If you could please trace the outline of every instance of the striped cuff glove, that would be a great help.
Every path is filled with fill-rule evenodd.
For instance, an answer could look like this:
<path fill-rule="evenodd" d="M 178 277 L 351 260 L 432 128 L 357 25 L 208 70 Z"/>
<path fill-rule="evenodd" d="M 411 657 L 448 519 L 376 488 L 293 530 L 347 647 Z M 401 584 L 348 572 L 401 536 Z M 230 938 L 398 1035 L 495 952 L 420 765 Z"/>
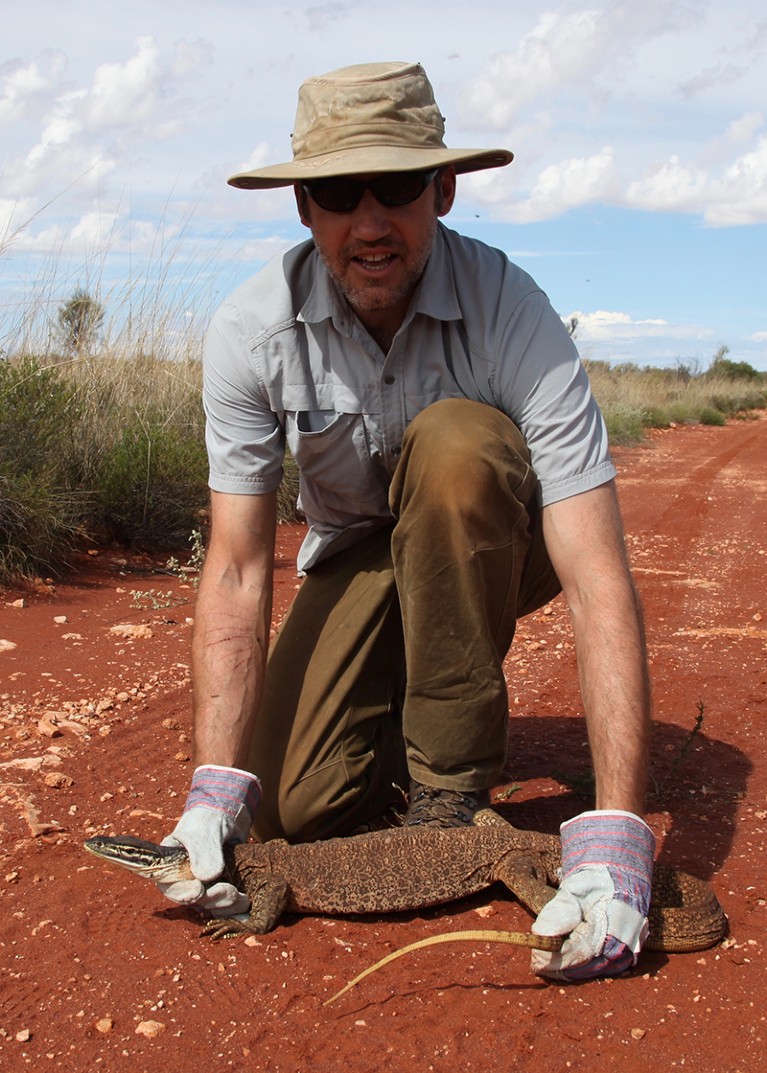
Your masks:
<path fill-rule="evenodd" d="M 247 839 L 249 828 L 261 799 L 261 784 L 257 777 L 250 773 L 239 769 L 212 765 L 202 765 L 194 771 L 191 785 L 184 808 L 184 813 L 194 808 L 205 808 L 224 813 L 230 818 L 234 826 L 242 825 L 247 817 L 247 827 L 234 838 L 227 838 L 226 841 L 243 841 Z M 248 813 L 246 818 L 243 813 L 243 808 Z"/>
<path fill-rule="evenodd" d="M 632 813 L 616 811 L 585 812 L 561 826 L 562 850 L 561 882 L 557 894 L 542 910 L 532 928 L 536 935 L 568 935 L 560 953 L 533 952 L 532 967 L 536 973 L 557 979 L 572 981 L 619 974 L 632 966 L 647 936 L 655 840 L 647 824 Z"/>
<path fill-rule="evenodd" d="M 222 882 L 209 886 L 224 870 L 223 846 L 227 843 L 247 841 L 252 820 L 261 799 L 261 784 L 255 776 L 242 770 L 214 765 L 203 765 L 195 770 L 183 813 L 171 835 L 162 841 L 164 845 L 182 845 L 188 852 L 192 870 L 196 879 L 158 885 L 164 894 L 175 902 L 192 906 L 214 914 L 227 916 L 247 911 L 249 900 L 230 883 Z"/>

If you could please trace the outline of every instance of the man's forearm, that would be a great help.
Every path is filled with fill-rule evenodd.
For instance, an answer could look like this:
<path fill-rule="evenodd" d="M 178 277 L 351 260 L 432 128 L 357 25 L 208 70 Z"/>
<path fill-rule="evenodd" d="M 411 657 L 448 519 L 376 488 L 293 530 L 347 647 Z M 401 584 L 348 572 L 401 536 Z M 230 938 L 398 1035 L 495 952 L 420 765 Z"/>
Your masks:
<path fill-rule="evenodd" d="M 641 608 L 629 568 L 614 481 L 544 508 L 544 531 L 548 548 L 572 614 L 579 673 L 596 779 L 597 808 L 618 809 L 642 814 L 647 778 L 647 757 L 650 728 L 650 691 Z"/>
<path fill-rule="evenodd" d="M 271 600 L 263 592 L 260 598 L 211 584 L 201 587 L 197 605 L 192 652 L 195 721 L 194 732 L 195 763 L 241 767 L 245 765 L 252 727 L 261 697 L 269 635 Z"/>
<path fill-rule="evenodd" d="M 195 763 L 239 767 L 246 765 L 253 724 L 261 699 L 271 621 L 276 495 L 248 496 L 212 493 L 212 531 L 198 594 L 192 648 L 195 730 Z"/>
<path fill-rule="evenodd" d="M 601 809 L 621 809 L 641 815 L 644 808 L 647 778 L 647 763 L 651 718 L 650 691 L 642 617 L 638 598 L 629 580 L 606 596 L 588 601 L 573 616 L 581 689 L 586 715 L 596 781 L 596 808 Z"/>

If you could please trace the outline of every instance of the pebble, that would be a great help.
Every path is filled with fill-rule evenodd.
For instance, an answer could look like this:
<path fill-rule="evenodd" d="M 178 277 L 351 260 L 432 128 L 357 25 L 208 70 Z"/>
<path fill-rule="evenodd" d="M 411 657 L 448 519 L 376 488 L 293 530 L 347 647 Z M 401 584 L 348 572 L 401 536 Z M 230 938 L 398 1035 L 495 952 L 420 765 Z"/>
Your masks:
<path fill-rule="evenodd" d="M 152 1020 L 139 1022 L 135 1030 L 135 1034 L 145 1035 L 148 1038 L 155 1038 L 161 1034 L 165 1029 L 165 1025 L 160 1022 Z"/>
<path fill-rule="evenodd" d="M 57 717 L 52 713 L 46 712 L 38 722 L 37 729 L 39 734 L 52 738 L 61 736 L 62 732 L 57 725 Z"/>
<path fill-rule="evenodd" d="M 107 1017 L 99 1020 L 95 1023 L 96 1030 L 104 1034 L 108 1033 L 112 1030 L 114 1023 L 112 1019 Z"/>
<path fill-rule="evenodd" d="M 43 781 L 46 786 L 57 789 L 64 788 L 68 788 L 74 785 L 74 779 L 62 772 L 56 771 L 46 774 Z"/>
<path fill-rule="evenodd" d="M 142 624 L 119 624 L 109 628 L 109 633 L 128 639 L 148 639 L 153 637 L 153 632 L 150 626 Z"/>

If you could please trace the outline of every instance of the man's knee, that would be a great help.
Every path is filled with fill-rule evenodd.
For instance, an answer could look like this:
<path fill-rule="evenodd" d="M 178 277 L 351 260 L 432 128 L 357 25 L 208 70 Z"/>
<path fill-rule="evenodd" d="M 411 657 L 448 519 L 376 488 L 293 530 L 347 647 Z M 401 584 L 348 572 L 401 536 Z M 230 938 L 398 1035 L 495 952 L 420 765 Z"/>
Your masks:
<path fill-rule="evenodd" d="M 440 499 L 468 505 L 472 501 L 495 502 L 497 489 L 513 490 L 523 504 L 529 502 L 535 494 L 537 479 L 531 467 L 529 450 L 516 425 L 502 412 L 488 405 L 465 399 L 445 399 L 432 404 L 419 413 L 406 430 L 402 455 L 392 486 L 392 507 L 397 515 L 402 496 L 418 489 L 419 499 L 427 493 Z"/>
<path fill-rule="evenodd" d="M 506 440 L 512 448 L 529 460 L 529 452 L 520 431 L 507 415 L 492 406 L 472 400 L 459 398 L 451 398 L 437 401 L 419 412 L 407 428 L 403 443 L 406 448 L 414 438 L 449 449 L 464 450 L 486 439 L 495 440 Z"/>

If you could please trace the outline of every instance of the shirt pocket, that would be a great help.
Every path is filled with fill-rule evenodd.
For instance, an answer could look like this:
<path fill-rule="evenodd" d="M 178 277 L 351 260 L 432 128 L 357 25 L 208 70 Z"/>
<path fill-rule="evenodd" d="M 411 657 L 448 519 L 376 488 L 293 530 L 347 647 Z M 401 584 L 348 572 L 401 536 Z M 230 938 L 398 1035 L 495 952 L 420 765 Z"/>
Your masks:
<path fill-rule="evenodd" d="M 373 467 L 369 437 L 363 415 L 359 413 L 339 413 L 333 410 L 286 412 L 286 437 L 301 476 L 301 506 L 309 517 L 322 518 L 329 512 L 357 515 L 380 514 L 387 504 L 387 489 L 382 486 Z"/>

